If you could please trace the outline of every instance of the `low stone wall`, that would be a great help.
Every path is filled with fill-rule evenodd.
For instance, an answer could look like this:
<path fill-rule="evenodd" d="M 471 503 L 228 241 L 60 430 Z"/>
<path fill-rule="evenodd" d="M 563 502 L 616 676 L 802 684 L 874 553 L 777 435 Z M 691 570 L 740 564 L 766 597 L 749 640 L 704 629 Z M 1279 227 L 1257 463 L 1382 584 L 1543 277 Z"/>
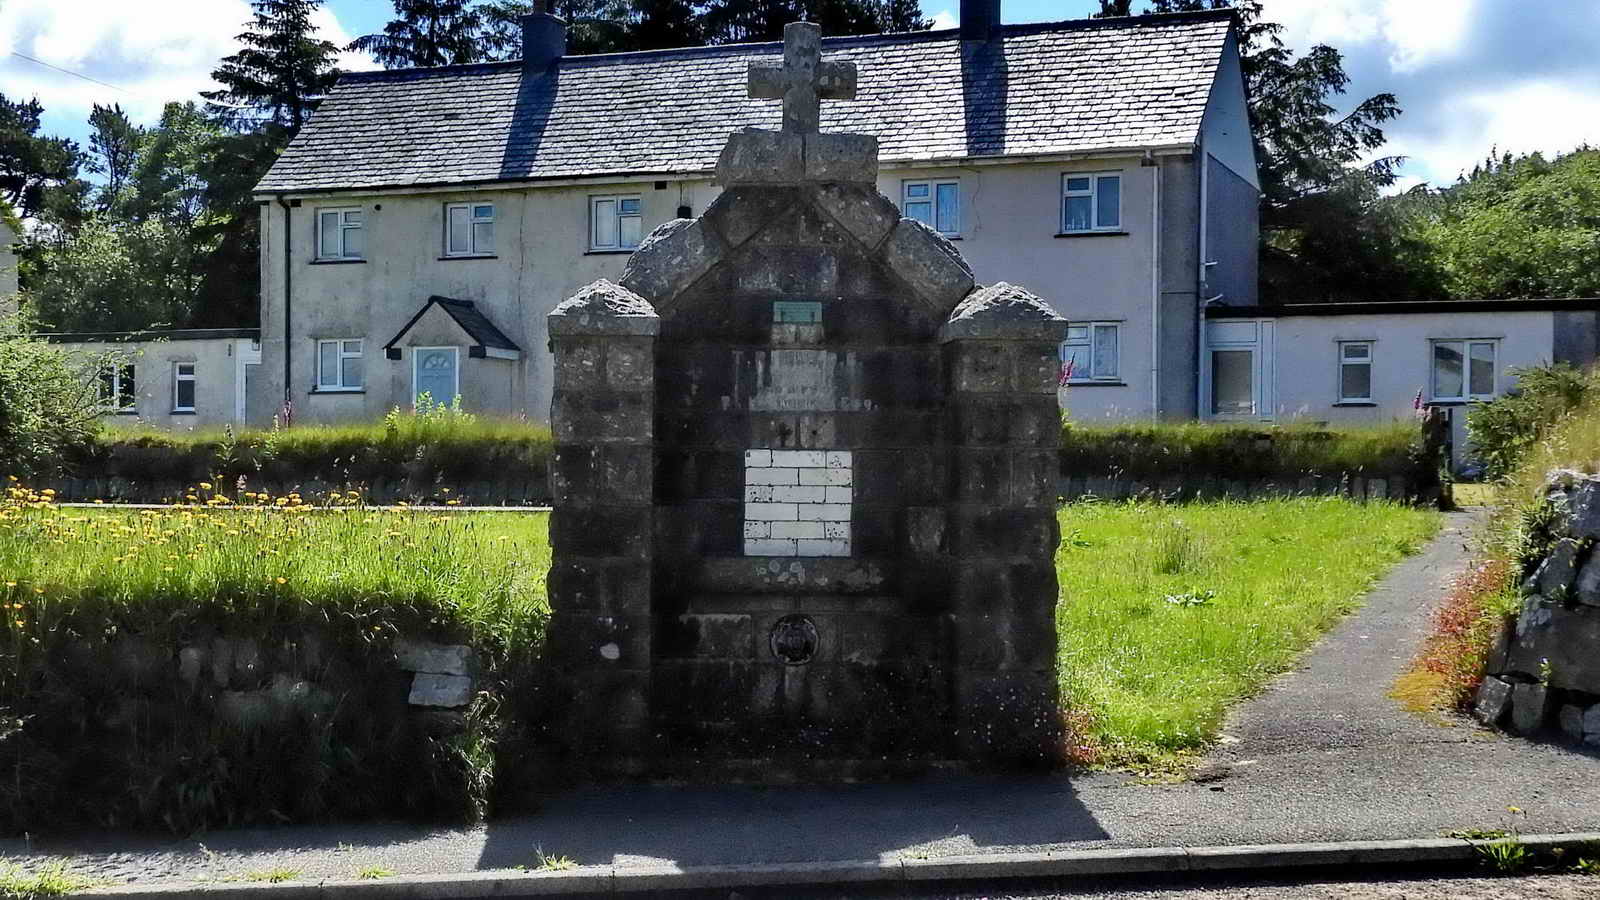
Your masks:
<path fill-rule="evenodd" d="M 1092 498 L 1107 500 L 1150 498 L 1173 502 L 1215 499 L 1252 499 L 1291 496 L 1341 496 L 1358 500 L 1391 500 L 1430 504 L 1438 499 L 1437 489 L 1430 493 L 1418 491 L 1407 474 L 1310 476 L 1292 480 L 1234 480 L 1218 478 L 1187 479 L 1180 477 L 1145 480 L 1118 477 L 1114 475 L 1092 476 L 1061 475 L 1058 482 L 1058 494 L 1068 502 Z"/>
<path fill-rule="evenodd" d="M 1558 731 L 1569 739 L 1600 748 L 1600 551 L 1600 477 L 1565 470 L 1552 473 L 1544 492 L 1550 515 L 1546 532 L 1536 536 L 1549 539 L 1548 550 L 1527 564 L 1529 573 L 1522 587 L 1524 599 L 1520 615 L 1507 621 L 1490 652 L 1484 680 L 1477 693 L 1474 712 L 1481 721 L 1526 735 Z"/>

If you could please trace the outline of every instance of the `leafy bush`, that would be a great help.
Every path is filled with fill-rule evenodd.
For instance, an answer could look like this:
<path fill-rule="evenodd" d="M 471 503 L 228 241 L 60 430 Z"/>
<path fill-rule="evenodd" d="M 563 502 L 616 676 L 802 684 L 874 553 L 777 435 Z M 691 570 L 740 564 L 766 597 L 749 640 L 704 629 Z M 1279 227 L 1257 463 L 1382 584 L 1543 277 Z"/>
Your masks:
<path fill-rule="evenodd" d="M 1412 457 L 1420 432 L 1415 422 L 1401 422 L 1388 425 L 1331 429 L 1311 426 L 1251 426 L 1198 423 L 1086 425 L 1063 422 L 1061 458 L 1062 472 L 1097 477 L 1112 475 L 1141 480 L 1217 478 L 1235 480 L 1292 480 L 1311 475 L 1338 477 L 1347 473 L 1396 474 L 1409 471 L 1418 463 Z"/>
<path fill-rule="evenodd" d="M 1473 451 L 1485 465 L 1487 478 L 1498 479 L 1507 476 L 1517 468 L 1530 449 L 1558 420 L 1580 406 L 1594 391 L 1596 378 L 1569 364 L 1560 363 L 1513 371 L 1518 377 L 1516 389 L 1492 400 L 1475 406 L 1468 412 L 1467 429 Z"/>
<path fill-rule="evenodd" d="M 88 445 L 99 430 L 95 380 L 59 348 L 28 337 L 27 324 L 19 315 L 0 316 L 0 473 L 40 477 L 57 473 L 63 459 Z"/>

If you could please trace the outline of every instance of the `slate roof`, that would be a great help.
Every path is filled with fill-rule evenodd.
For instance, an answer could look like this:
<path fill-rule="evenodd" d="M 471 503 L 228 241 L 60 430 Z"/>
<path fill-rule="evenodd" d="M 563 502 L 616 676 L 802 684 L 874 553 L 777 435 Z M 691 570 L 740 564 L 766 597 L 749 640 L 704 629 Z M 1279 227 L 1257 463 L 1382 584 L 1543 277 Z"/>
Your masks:
<path fill-rule="evenodd" d="M 525 79 L 519 62 L 346 74 L 256 189 L 260 192 L 334 190 L 618 175 L 710 172 L 729 133 L 747 126 L 779 128 L 780 103 L 746 98 L 746 70 L 751 61 L 781 59 L 781 43 L 761 43 L 677 50 L 562 57 L 549 73 Z M 1063 153 L 1190 145 L 1196 142 L 1205 105 L 1233 18 L 1227 11 L 1007 26 L 995 42 L 963 44 L 955 30 L 823 40 L 824 55 L 858 66 L 858 100 L 823 102 L 822 130 L 876 134 L 884 162 Z"/>
<path fill-rule="evenodd" d="M 467 333 L 477 346 L 519 352 L 521 348 L 488 319 L 471 301 L 460 300 L 434 295 L 419 310 L 386 345 L 385 350 L 394 347 L 428 311 L 430 307 L 437 305 Z"/>

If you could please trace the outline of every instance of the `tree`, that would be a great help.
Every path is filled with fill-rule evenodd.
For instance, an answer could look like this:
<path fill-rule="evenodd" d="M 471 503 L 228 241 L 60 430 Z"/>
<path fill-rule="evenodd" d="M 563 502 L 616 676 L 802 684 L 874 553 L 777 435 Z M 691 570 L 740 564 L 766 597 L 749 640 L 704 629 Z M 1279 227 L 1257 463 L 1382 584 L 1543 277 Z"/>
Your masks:
<path fill-rule="evenodd" d="M 717 44 L 751 41 L 781 41 L 783 28 L 788 23 L 803 19 L 820 24 L 824 35 L 845 35 L 926 30 L 932 22 L 922 17 L 918 4 L 886 0 L 709 0 L 704 15 L 707 43 Z"/>
<path fill-rule="evenodd" d="M 1491 156 L 1455 185 L 1432 194 L 1432 200 L 1415 215 L 1415 231 L 1441 269 L 1446 290 L 1454 297 L 1465 299 L 1536 297 L 1600 296 L 1600 149 L 1584 147 L 1549 160 L 1537 153 L 1521 157 Z"/>
<path fill-rule="evenodd" d="M 568 51 L 574 55 L 648 49 L 640 43 L 641 29 L 635 7 L 653 7 L 652 16 L 671 16 L 682 10 L 692 19 L 694 13 L 687 0 L 553 0 L 547 5 L 550 12 L 568 23 Z M 533 0 L 489 0 L 480 7 L 483 18 L 483 42 L 486 59 L 512 59 L 521 57 L 521 18 L 534 10 Z M 679 46 L 700 44 L 698 29 L 694 29 Z M 655 35 L 666 30 L 653 25 L 643 28 L 645 34 Z M 670 45 L 657 43 L 653 48 Z"/>
<path fill-rule="evenodd" d="M 131 122 L 118 103 L 107 106 L 94 104 L 88 121 L 91 131 L 89 139 L 90 149 L 85 165 L 89 171 L 105 176 L 105 183 L 97 191 L 96 208 L 102 212 L 112 210 L 122 199 L 122 193 L 132 176 L 134 162 L 145 136 L 145 130 Z"/>
<path fill-rule="evenodd" d="M 184 231 L 157 218 L 135 223 L 118 223 L 99 216 L 81 227 L 70 239 L 49 254 L 49 263 L 23 295 L 24 303 L 42 327 L 57 331 L 128 331 L 189 324 L 200 279 L 193 261 L 207 249 L 193 245 Z"/>
<path fill-rule="evenodd" d="M 382 33 L 365 35 L 352 41 L 347 49 L 369 53 L 386 67 L 430 67 L 479 61 L 485 57 L 478 38 L 483 22 L 482 11 L 470 5 L 470 0 L 393 0 L 395 18 L 386 25 Z"/>
<path fill-rule="evenodd" d="M 49 203 L 48 195 L 53 188 L 66 187 L 76 180 L 83 155 L 75 142 L 69 139 L 38 135 L 44 107 L 36 100 L 12 102 L 0 93 L 0 197 L 23 219 L 35 218 Z"/>
<path fill-rule="evenodd" d="M 286 131 L 289 137 L 299 131 L 322 96 L 331 88 L 339 73 L 334 64 L 337 46 L 318 37 L 310 16 L 322 5 L 322 0 L 252 0 L 254 16 L 238 39 L 245 47 L 223 59 L 211 77 L 223 86 L 221 90 L 202 92 L 213 114 L 229 125 L 246 128 L 272 124 Z"/>

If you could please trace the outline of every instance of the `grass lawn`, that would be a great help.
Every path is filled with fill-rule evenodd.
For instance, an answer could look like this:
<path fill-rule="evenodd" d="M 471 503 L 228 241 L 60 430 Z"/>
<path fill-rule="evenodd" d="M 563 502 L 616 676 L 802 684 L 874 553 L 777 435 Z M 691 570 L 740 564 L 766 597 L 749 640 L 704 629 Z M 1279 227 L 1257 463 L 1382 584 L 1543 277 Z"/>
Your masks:
<path fill-rule="evenodd" d="M 1062 599 L 1057 612 L 1063 697 L 1079 760 L 1106 765 L 1169 771 L 1215 739 L 1227 707 L 1290 666 L 1297 655 L 1338 618 L 1355 608 L 1372 582 L 1436 531 L 1441 519 L 1436 512 L 1383 503 L 1359 504 L 1337 499 L 1301 498 L 1166 506 L 1141 503 L 1069 505 L 1060 512 L 1063 538 L 1058 560 Z"/>
<path fill-rule="evenodd" d="M 232 498 L 275 508 L 237 508 L 200 491 L 195 505 L 157 510 L 60 508 L 13 492 L 0 506 L 0 599 L 11 646 L 64 630 L 90 633 L 109 621 L 157 633 L 177 620 L 242 628 L 338 620 L 382 638 L 383 632 L 455 634 L 498 653 L 538 644 L 547 612 L 548 517 L 544 514 L 295 509 L 293 499 Z M 1227 706 L 1256 690 L 1342 615 L 1353 609 L 1373 580 L 1435 532 L 1440 520 L 1435 512 L 1388 504 L 1306 498 L 1176 505 L 1076 503 L 1061 510 L 1063 540 L 1058 559 L 1062 596 L 1057 614 L 1063 699 L 1081 759 L 1107 765 L 1170 769 L 1214 740 Z"/>

